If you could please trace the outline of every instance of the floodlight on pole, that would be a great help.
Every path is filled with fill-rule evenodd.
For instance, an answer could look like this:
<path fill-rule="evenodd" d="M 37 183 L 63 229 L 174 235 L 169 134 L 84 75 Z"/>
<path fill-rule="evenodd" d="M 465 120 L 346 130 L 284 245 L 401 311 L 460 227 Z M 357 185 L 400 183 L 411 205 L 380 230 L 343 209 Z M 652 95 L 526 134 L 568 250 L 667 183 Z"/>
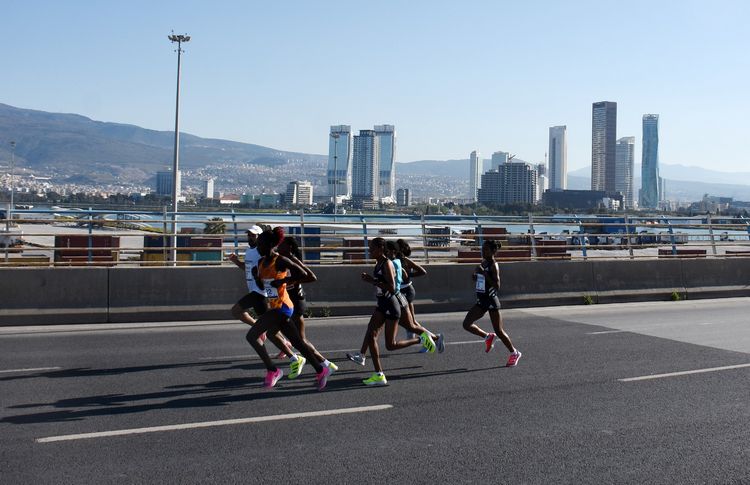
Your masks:
<path fill-rule="evenodd" d="M 190 41 L 190 37 L 186 34 L 176 34 L 173 33 L 167 37 L 172 43 L 178 43 L 177 52 L 177 73 L 176 96 L 175 119 L 174 152 L 173 151 L 172 198 L 173 219 L 172 228 L 173 237 L 172 246 L 172 262 L 176 264 L 177 258 L 177 243 L 176 238 L 177 228 L 176 224 L 177 220 L 179 189 L 179 109 L 180 87 L 181 59 L 181 55 L 184 51 L 181 48 L 181 43 Z"/>

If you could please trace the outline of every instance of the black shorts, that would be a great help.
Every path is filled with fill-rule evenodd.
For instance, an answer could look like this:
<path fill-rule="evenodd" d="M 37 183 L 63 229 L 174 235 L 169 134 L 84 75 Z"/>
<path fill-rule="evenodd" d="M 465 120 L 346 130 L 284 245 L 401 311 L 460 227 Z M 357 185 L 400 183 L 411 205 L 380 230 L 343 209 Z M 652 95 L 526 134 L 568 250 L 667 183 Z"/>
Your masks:
<path fill-rule="evenodd" d="M 250 292 L 241 298 L 237 303 L 243 310 L 253 309 L 257 316 L 264 314 L 268 310 L 267 301 L 264 295 L 262 295 L 256 292 Z"/>
<path fill-rule="evenodd" d="M 414 287 L 412 283 L 409 285 L 401 288 L 400 290 L 401 294 L 405 297 L 408 303 L 413 303 L 414 299 L 415 301 L 416 292 Z"/>
<path fill-rule="evenodd" d="M 292 301 L 294 308 L 293 312 L 292 317 L 303 316 L 307 308 L 306 299 L 292 299 Z"/>
<path fill-rule="evenodd" d="M 498 310 L 501 308 L 501 304 L 497 295 L 498 294 L 490 295 L 482 293 L 477 293 L 477 298 L 476 305 L 480 307 L 484 311 L 494 310 Z"/>
<path fill-rule="evenodd" d="M 394 294 L 388 297 L 384 296 L 377 297 L 377 305 L 376 309 L 381 312 L 385 315 L 386 319 L 391 320 L 396 320 L 400 319 L 401 313 L 401 305 L 399 301 Z"/>

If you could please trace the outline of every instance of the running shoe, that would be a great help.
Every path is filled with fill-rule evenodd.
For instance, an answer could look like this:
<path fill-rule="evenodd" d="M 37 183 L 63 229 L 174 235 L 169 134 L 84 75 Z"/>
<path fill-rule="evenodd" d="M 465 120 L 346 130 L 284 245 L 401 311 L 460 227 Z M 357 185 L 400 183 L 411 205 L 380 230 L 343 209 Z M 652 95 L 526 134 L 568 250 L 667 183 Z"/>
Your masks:
<path fill-rule="evenodd" d="M 493 348 L 494 346 L 494 342 L 496 338 L 496 334 L 493 333 L 489 334 L 485 337 L 485 351 L 486 353 L 490 352 Z"/>
<path fill-rule="evenodd" d="M 426 349 L 423 345 L 418 351 L 418 353 L 426 353 L 428 352 L 427 347 Z"/>
<path fill-rule="evenodd" d="M 355 354 L 347 353 L 346 354 L 347 358 L 352 361 L 364 367 L 366 359 L 365 356 L 359 353 L 353 353 Z"/>
<path fill-rule="evenodd" d="M 264 383 L 264 387 L 271 388 L 275 386 L 279 379 L 283 376 L 283 372 L 280 368 L 275 371 L 267 371 Z"/>
<path fill-rule="evenodd" d="M 326 387 L 328 378 L 332 372 L 330 367 L 323 367 L 321 371 L 316 375 L 317 387 L 320 392 Z"/>
<path fill-rule="evenodd" d="M 300 355 L 301 356 L 297 356 L 297 359 L 291 362 L 290 367 L 290 372 L 288 376 L 289 379 L 296 379 L 300 374 L 306 362 L 306 359 Z"/>
<path fill-rule="evenodd" d="M 438 353 L 443 353 L 445 350 L 445 338 L 443 333 L 439 333 L 438 332 L 437 337 L 436 345 Z"/>
<path fill-rule="evenodd" d="M 432 338 L 427 332 L 423 332 L 420 337 L 421 342 L 424 348 L 426 348 L 428 353 L 434 353 L 435 351 L 435 343 Z"/>
<path fill-rule="evenodd" d="M 516 352 L 511 353 L 507 362 L 506 367 L 512 367 L 517 365 L 522 355 L 523 354 L 519 351 L 514 351 Z"/>
<path fill-rule="evenodd" d="M 383 386 L 387 385 L 387 381 L 384 374 L 380 374 L 376 372 L 372 374 L 369 378 L 365 379 L 362 381 L 365 385 L 370 386 Z"/>
<path fill-rule="evenodd" d="M 329 375 L 334 373 L 334 372 L 338 371 L 338 366 L 332 362 L 329 361 L 329 363 L 327 366 L 327 367 L 330 371 Z"/>

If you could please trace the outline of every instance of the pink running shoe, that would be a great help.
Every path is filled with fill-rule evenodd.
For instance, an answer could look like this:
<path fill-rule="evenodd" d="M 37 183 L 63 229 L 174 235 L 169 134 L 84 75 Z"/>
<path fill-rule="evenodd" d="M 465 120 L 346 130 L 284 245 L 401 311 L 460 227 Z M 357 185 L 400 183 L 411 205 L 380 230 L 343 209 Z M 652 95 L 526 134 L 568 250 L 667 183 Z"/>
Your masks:
<path fill-rule="evenodd" d="M 506 367 L 512 367 L 517 365 L 522 355 L 523 354 L 519 351 L 514 351 L 516 352 L 511 353 L 507 362 Z"/>
<path fill-rule="evenodd" d="M 494 346 L 494 342 L 496 338 L 496 334 L 493 333 L 489 334 L 485 337 L 485 351 L 486 353 L 490 352 L 493 348 Z"/>
<path fill-rule="evenodd" d="M 318 390 L 321 391 L 325 388 L 327 384 L 327 380 L 331 373 L 330 367 L 323 367 L 321 371 L 316 375 L 317 385 Z"/>
<path fill-rule="evenodd" d="M 283 372 L 280 368 L 275 371 L 267 371 L 264 383 L 264 388 L 270 388 L 274 387 L 277 382 L 283 376 Z"/>

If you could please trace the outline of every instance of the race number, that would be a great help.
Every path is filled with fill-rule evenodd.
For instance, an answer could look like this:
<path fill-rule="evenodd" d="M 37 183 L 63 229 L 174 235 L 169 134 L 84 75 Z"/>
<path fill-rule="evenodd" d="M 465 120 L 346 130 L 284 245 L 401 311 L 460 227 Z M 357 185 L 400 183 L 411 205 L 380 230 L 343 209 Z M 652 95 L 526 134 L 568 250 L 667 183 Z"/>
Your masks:
<path fill-rule="evenodd" d="M 486 291 L 485 288 L 485 275 L 480 273 L 476 275 L 476 292 L 480 293 L 484 293 Z"/>

